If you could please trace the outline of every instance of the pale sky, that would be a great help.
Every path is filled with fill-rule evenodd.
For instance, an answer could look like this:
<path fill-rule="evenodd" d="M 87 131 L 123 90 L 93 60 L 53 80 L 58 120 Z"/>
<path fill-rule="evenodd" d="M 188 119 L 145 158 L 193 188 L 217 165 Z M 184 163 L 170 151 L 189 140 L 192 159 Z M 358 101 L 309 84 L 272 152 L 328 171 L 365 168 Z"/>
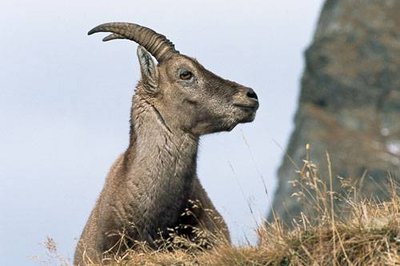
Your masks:
<path fill-rule="evenodd" d="M 276 184 L 276 173 L 293 127 L 292 121 L 297 105 L 299 83 L 303 69 L 303 52 L 310 43 L 323 0 L 292 1 L 254 0 L 139 1 L 73 0 L 50 1 L 10 0 L 0 2 L 0 125 L 0 265 L 39 265 L 32 257 L 38 256 L 40 260 L 47 260 L 42 243 L 48 235 L 56 241 L 60 254 L 67 258 L 72 258 L 76 242 L 103 185 L 105 177 L 112 163 L 128 144 L 130 100 L 139 75 L 139 68 L 136 57 L 137 44 L 127 41 L 100 42 L 103 36 L 86 36 L 87 31 L 101 23 L 115 21 L 134 22 L 151 28 L 167 36 L 181 53 L 197 58 L 205 67 L 223 77 L 253 88 L 259 96 L 260 108 L 254 123 L 237 126 L 232 132 L 210 135 L 202 138 L 199 156 L 198 175 L 209 195 L 226 220 L 235 244 L 256 243 L 255 229 L 267 213 Z M 269 196 L 265 193 L 262 179 L 266 182 Z"/>

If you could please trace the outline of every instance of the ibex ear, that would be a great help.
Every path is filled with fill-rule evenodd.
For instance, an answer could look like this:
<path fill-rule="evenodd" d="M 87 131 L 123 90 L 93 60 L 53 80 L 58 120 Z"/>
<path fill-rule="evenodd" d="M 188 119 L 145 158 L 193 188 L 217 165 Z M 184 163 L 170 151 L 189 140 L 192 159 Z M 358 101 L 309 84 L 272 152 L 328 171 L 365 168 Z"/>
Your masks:
<path fill-rule="evenodd" d="M 158 70 L 156 64 L 151 55 L 144 47 L 138 45 L 137 54 L 139 60 L 141 71 L 141 76 L 142 74 L 141 81 L 147 91 L 151 92 L 156 92 L 158 89 Z"/>

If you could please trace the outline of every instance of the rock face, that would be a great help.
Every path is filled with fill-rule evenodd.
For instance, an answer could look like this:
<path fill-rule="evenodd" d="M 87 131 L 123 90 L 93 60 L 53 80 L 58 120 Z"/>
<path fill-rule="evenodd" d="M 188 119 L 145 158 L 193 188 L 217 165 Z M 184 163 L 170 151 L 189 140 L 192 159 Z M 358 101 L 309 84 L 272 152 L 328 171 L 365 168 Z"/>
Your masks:
<path fill-rule="evenodd" d="M 293 163 L 301 167 L 306 156 L 305 144 L 311 143 L 311 159 L 319 165 L 322 176 L 326 176 L 326 150 L 330 155 L 334 174 L 354 181 L 359 184 L 364 194 L 384 200 L 388 192 L 381 188 L 387 185 L 389 173 L 393 179 L 400 179 L 400 0 L 327 0 L 324 5 L 312 43 L 305 53 L 306 65 L 302 80 L 302 86 L 298 109 L 295 118 L 295 129 L 291 137 L 286 156 L 278 172 L 279 182 L 272 207 L 279 218 L 288 223 L 304 209 L 300 203 L 291 196 L 294 191 L 289 181 L 297 177 Z M 334 186 L 339 189 L 339 181 L 335 179 Z"/>

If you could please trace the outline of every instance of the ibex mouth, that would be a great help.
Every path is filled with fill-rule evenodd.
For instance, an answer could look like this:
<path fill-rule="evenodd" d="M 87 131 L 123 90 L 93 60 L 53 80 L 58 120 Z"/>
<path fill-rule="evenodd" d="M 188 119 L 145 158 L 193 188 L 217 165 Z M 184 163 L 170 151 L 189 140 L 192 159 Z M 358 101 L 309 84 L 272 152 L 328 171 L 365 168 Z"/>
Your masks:
<path fill-rule="evenodd" d="M 248 110 L 254 112 L 256 112 L 259 106 L 258 102 L 253 103 L 255 104 L 234 104 L 234 106 L 238 107 L 244 110 Z"/>

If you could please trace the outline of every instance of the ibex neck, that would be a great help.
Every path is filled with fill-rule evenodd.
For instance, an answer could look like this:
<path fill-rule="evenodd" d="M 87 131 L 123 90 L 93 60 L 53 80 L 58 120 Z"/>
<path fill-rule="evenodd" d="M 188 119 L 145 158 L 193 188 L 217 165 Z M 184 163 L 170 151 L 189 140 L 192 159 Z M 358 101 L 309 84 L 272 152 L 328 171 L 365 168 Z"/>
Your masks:
<path fill-rule="evenodd" d="M 194 138 L 192 135 L 181 133 L 173 128 L 169 128 L 167 123 L 163 119 L 155 108 L 148 102 L 135 96 L 132 113 L 131 143 L 125 155 L 126 179 L 126 188 L 134 194 L 135 199 L 131 202 L 136 202 L 137 206 L 130 212 L 140 216 L 148 235 L 155 237 L 158 229 L 166 228 L 173 225 L 177 220 L 187 201 L 194 178 L 196 174 L 196 160 L 198 144 L 198 138 Z"/>
<path fill-rule="evenodd" d="M 152 190 L 161 190 L 157 193 L 164 193 L 165 189 L 172 189 L 177 193 L 186 185 L 183 183 L 190 181 L 195 174 L 196 170 L 196 160 L 198 144 L 198 138 L 174 128 L 170 127 L 161 114 L 152 104 L 136 95 L 134 98 L 131 121 L 131 141 L 127 156 L 129 158 L 127 166 L 131 169 L 135 178 L 135 182 L 142 182 Z"/>

